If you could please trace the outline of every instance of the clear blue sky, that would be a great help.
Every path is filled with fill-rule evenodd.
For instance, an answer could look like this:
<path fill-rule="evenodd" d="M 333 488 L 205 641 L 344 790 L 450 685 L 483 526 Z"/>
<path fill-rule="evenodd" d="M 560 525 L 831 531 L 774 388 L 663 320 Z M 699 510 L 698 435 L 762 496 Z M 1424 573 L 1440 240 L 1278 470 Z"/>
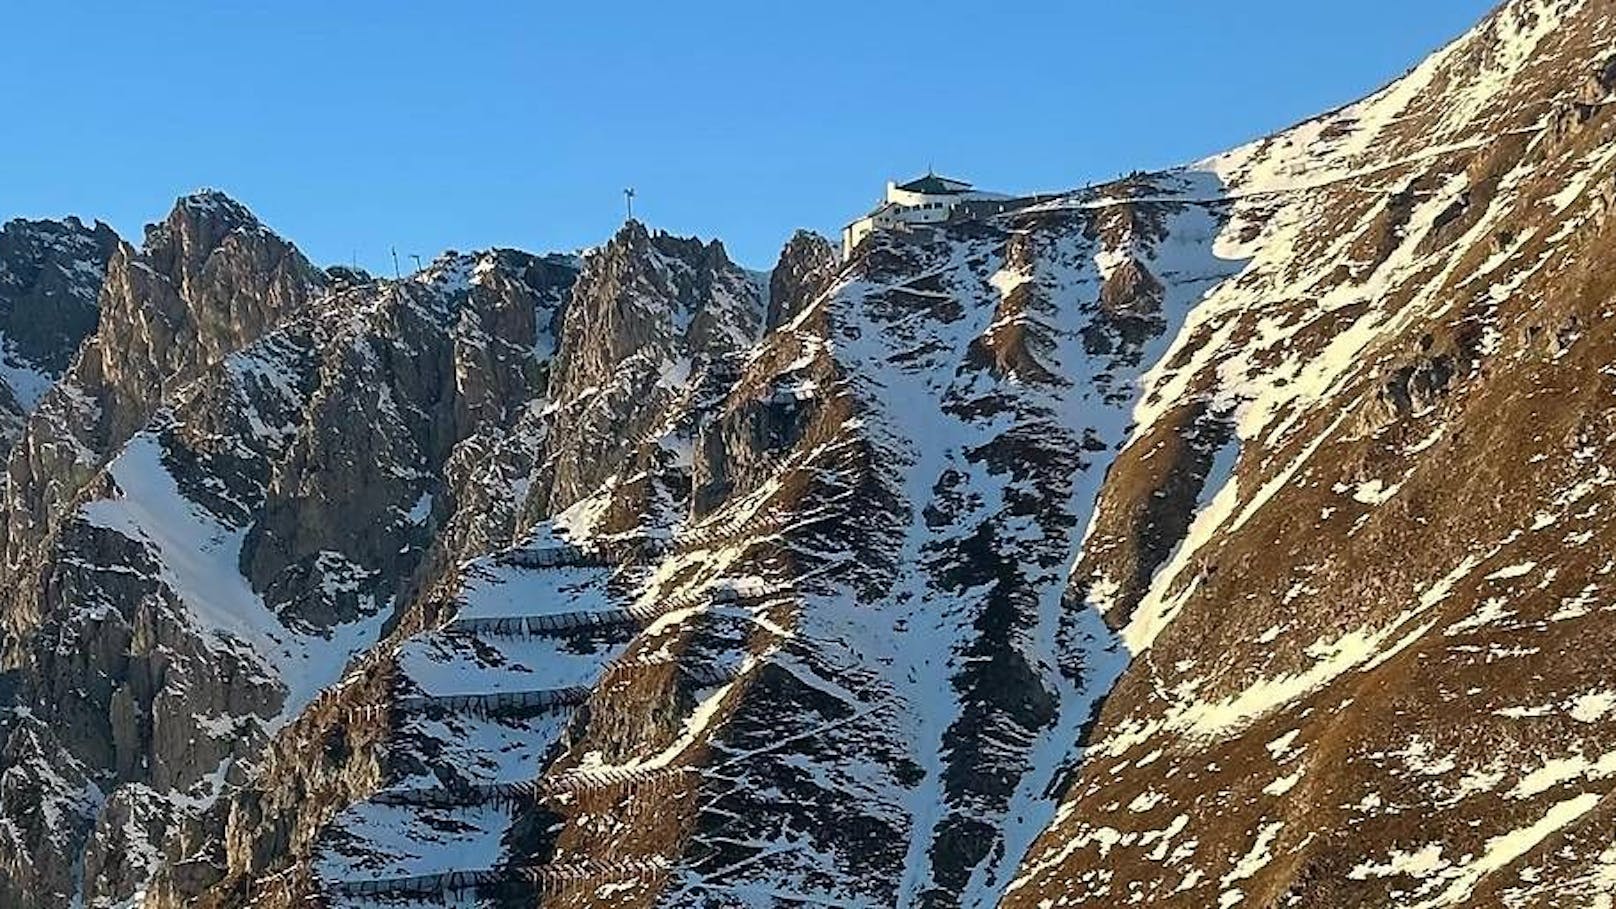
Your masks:
<path fill-rule="evenodd" d="M 652 226 L 723 239 L 738 261 L 766 268 L 794 227 L 833 231 L 876 199 L 883 182 L 927 167 L 1008 192 L 1065 188 L 1134 168 L 1165 166 L 1204 156 L 1366 94 L 1481 18 L 1491 0 L 1356 0 L 1352 2 L 1133 0 L 877 2 L 460 2 L 124 2 L 7 3 L 1 47 L 0 215 L 101 217 L 131 239 L 188 189 L 213 185 L 238 197 L 322 264 L 350 259 L 379 270 L 391 244 L 403 255 L 508 244 L 538 251 L 596 245 L 622 219 L 622 187 L 638 188 L 637 210 Z"/>

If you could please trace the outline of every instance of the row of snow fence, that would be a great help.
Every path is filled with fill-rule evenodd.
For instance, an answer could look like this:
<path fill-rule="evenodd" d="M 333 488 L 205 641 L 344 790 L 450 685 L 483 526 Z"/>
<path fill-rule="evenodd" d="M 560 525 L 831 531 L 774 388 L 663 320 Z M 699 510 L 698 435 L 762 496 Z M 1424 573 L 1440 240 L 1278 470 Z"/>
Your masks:
<path fill-rule="evenodd" d="M 678 542 L 686 550 L 696 547 L 711 547 L 724 545 L 748 536 L 775 533 L 784 528 L 787 515 L 775 511 L 764 514 L 754 514 L 738 524 L 707 528 L 698 528 L 681 535 Z"/>
<path fill-rule="evenodd" d="M 704 602 L 716 606 L 755 605 L 783 593 L 782 589 L 760 582 L 746 582 L 737 584 L 695 591 L 654 601 L 648 604 L 629 607 L 626 611 L 639 621 L 649 622 L 675 611 L 696 606 Z"/>
<path fill-rule="evenodd" d="M 400 710 L 415 712 L 437 710 L 486 716 L 493 713 L 544 710 L 581 705 L 587 701 L 592 689 L 586 686 L 568 686 L 546 689 L 519 691 L 505 691 L 451 695 L 407 695 L 396 699 Z"/>
<path fill-rule="evenodd" d="M 633 607 L 527 615 L 488 617 L 459 617 L 451 620 L 444 626 L 445 630 L 483 636 L 521 637 L 558 635 L 576 631 L 623 626 L 637 622 L 649 622 L 669 613 L 706 602 L 715 605 L 757 604 L 779 594 L 779 589 L 766 584 L 750 582 L 736 585 L 692 592 Z"/>
<path fill-rule="evenodd" d="M 556 635 L 575 631 L 624 626 L 635 622 L 635 617 L 627 609 L 605 609 L 522 616 L 455 618 L 445 626 L 446 630 L 478 635 L 515 637 Z"/>
<path fill-rule="evenodd" d="M 300 712 L 300 716 L 307 717 L 329 709 L 339 704 L 349 687 L 357 683 L 360 677 L 370 671 L 391 654 L 379 647 L 366 652 L 350 670 L 335 684 L 321 690 Z M 369 704 L 340 708 L 345 724 L 351 726 L 387 718 L 392 708 L 387 704 Z"/>
<path fill-rule="evenodd" d="M 802 383 L 792 387 L 780 388 L 773 391 L 768 400 L 769 404 L 795 404 L 800 402 L 814 400 L 819 396 L 818 388 L 810 383 Z"/>
<path fill-rule="evenodd" d="M 669 548 L 668 540 L 650 537 L 592 539 L 587 546 L 573 543 L 563 543 L 540 547 L 512 549 L 502 554 L 502 559 L 508 564 L 519 567 L 535 569 L 574 567 L 593 568 L 610 568 L 622 563 L 660 555 Z"/>
<path fill-rule="evenodd" d="M 391 707 L 387 705 L 367 705 L 348 708 L 343 712 L 345 726 L 349 727 L 367 725 L 379 720 L 385 720 L 390 715 Z"/>
<path fill-rule="evenodd" d="M 668 667 L 675 669 L 678 673 L 701 687 L 709 687 L 732 682 L 741 675 L 741 667 L 737 665 L 710 665 L 706 664 L 690 667 L 682 665 L 675 659 L 663 658 L 659 659 L 622 659 L 611 664 L 601 678 L 603 684 L 619 676 Z"/>
<path fill-rule="evenodd" d="M 505 561 L 514 566 L 526 568 L 590 567 L 611 567 L 611 561 L 607 554 L 597 549 L 571 544 L 560 544 L 552 546 L 511 550 L 504 555 Z"/>
<path fill-rule="evenodd" d="M 580 795 L 611 790 L 625 790 L 632 796 L 641 791 L 665 791 L 677 785 L 680 778 L 695 771 L 691 768 L 681 766 L 657 768 L 612 767 L 575 771 L 551 777 L 520 781 L 472 783 L 402 788 L 381 791 L 371 797 L 372 802 L 385 805 L 436 808 L 470 807 L 490 804 L 501 805 L 527 804 L 540 799 L 562 795 Z"/>
<path fill-rule="evenodd" d="M 523 883 L 547 889 L 596 880 L 653 880 L 666 874 L 672 865 L 665 859 L 657 857 L 645 859 L 605 859 L 527 867 L 519 866 L 442 872 L 402 877 L 336 881 L 326 883 L 326 892 L 349 897 L 386 896 L 427 896 L 462 892 L 506 884 Z"/>
<path fill-rule="evenodd" d="M 669 544 L 667 539 L 645 536 L 644 537 L 599 539 L 592 542 L 592 546 L 610 563 L 614 565 L 660 556 L 668 550 Z"/>
<path fill-rule="evenodd" d="M 711 589 L 711 601 L 717 605 L 728 605 L 760 602 L 780 594 L 782 590 L 776 586 L 757 581 L 744 581 Z"/>

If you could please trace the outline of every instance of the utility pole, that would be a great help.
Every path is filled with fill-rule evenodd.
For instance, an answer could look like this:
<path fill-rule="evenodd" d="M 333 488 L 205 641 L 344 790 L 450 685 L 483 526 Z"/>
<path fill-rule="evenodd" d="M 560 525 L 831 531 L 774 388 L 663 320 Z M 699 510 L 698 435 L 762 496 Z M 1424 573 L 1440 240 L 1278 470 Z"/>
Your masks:
<path fill-rule="evenodd" d="M 636 194 L 634 189 L 632 187 L 624 189 L 624 193 L 627 210 L 627 220 L 633 220 L 633 200 Z"/>

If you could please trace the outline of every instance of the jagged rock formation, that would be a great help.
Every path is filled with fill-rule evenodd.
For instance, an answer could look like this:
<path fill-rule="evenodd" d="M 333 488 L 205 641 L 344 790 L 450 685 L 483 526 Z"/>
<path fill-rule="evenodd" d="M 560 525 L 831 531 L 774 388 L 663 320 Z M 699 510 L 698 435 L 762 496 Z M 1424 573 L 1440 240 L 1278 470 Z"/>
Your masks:
<path fill-rule="evenodd" d="M 234 202 L 212 194 L 184 199 L 139 254 L 126 248 L 113 260 L 101 328 L 45 404 L 94 401 L 95 422 L 59 423 L 37 418 L 13 462 L 14 471 L 31 446 L 57 452 L 66 433 L 84 443 L 75 455 L 80 493 L 53 485 L 42 494 L 68 500 L 31 549 L 20 531 L 9 540 L 41 582 L 33 590 L 31 628 L 12 663 L 8 685 L 30 712 L 11 737 L 42 753 L 57 754 L 87 784 L 48 832 L 63 854 L 52 867 L 72 872 L 74 851 L 85 853 L 83 893 L 92 904 L 123 904 L 142 893 L 161 862 L 188 866 L 194 879 L 211 842 L 222 846 L 225 817 L 217 800 L 272 734 L 340 673 L 347 658 L 374 643 L 396 600 L 409 600 L 429 565 L 455 563 L 462 555 L 432 531 L 473 488 L 446 484 L 457 450 L 504 437 L 543 391 L 556 313 L 577 272 L 570 260 L 506 251 L 444 258 L 409 282 L 352 286 L 312 299 L 319 275 Z M 147 412 L 146 422 L 97 466 L 97 443 L 111 445 L 128 419 L 104 416 Z M 169 351 L 135 370 L 105 365 L 128 349 Z M 485 512 L 482 533 L 507 540 L 512 524 Z M 209 338 L 201 352 L 172 350 L 186 334 Z M 57 905 L 55 897 L 35 891 L 18 905 Z M 176 389 L 146 399 L 157 374 Z M 26 817 L 35 807 L 19 799 L 14 816 Z M 171 263 L 159 281 L 150 262 Z M 27 854 L 48 855 L 36 841 Z"/>
<path fill-rule="evenodd" d="M 291 245 L 268 230 L 242 206 L 218 193 L 204 192 L 183 199 L 163 223 L 149 227 L 141 250 L 120 243 L 107 265 L 98 328 L 79 349 L 67 374 L 43 397 L 9 459 L 4 494 L 5 576 L 20 583 L 8 585 L 6 608 L 0 612 L 0 665 L 15 666 L 24 658 L 18 652 L 42 615 L 38 598 L 44 583 L 39 555 L 72 511 L 71 506 L 123 443 L 150 420 L 173 393 L 213 363 L 250 342 L 285 315 L 297 312 L 319 285 L 320 276 Z"/>
<path fill-rule="evenodd" d="M 0 232 L 0 300 L 38 305 L 106 249 L 98 319 L 74 356 L 49 360 L 71 330 L 28 355 L 56 383 L 14 438 L 7 489 L 0 777 L 0 904 L 19 907 L 564 906 L 1600 906 L 1616 891 L 1609 793 L 1616 775 L 1608 653 L 1611 397 L 1608 257 L 1616 192 L 1616 16 L 1599 0 L 1511 0 L 1465 37 L 1369 99 L 1203 163 L 867 241 L 845 259 L 823 237 L 798 233 L 766 276 L 735 266 L 719 244 L 669 237 L 632 222 L 582 259 L 504 251 L 446 255 L 401 282 L 312 266 L 235 202 L 211 193 L 185 198 L 138 250 L 75 223 Z"/>
<path fill-rule="evenodd" d="M 0 455 L 9 450 L 21 434 L 23 421 L 66 370 L 78 346 L 94 331 L 99 317 L 98 296 L 118 239 L 110 227 L 97 221 L 91 228 L 72 216 L 60 222 L 13 219 L 0 227 L 0 385 Z"/>
<path fill-rule="evenodd" d="M 787 243 L 770 275 L 768 308 L 764 327 L 773 330 L 796 318 L 802 309 L 810 304 L 834 282 L 839 261 L 836 248 L 825 237 L 806 231 L 798 231 Z"/>

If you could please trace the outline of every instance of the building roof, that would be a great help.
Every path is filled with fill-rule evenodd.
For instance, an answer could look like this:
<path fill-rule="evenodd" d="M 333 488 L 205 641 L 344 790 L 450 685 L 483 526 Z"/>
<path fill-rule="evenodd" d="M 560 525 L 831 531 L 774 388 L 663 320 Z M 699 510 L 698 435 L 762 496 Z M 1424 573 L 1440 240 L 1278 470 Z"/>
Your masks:
<path fill-rule="evenodd" d="M 902 191 L 936 195 L 941 194 L 956 194 L 971 190 L 971 184 L 963 181 L 954 180 L 929 173 L 926 176 L 897 186 L 896 188 Z"/>

